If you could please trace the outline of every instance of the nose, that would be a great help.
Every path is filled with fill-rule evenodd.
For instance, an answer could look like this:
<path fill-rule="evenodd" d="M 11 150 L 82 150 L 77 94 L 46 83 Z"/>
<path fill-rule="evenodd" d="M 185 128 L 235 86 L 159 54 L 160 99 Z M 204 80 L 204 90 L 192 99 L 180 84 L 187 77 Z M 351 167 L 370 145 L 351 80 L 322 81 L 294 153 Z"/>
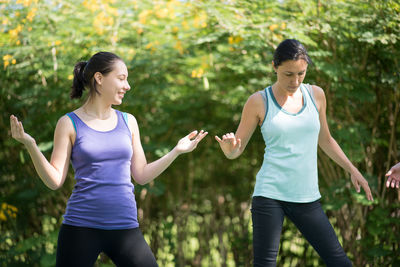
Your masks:
<path fill-rule="evenodd" d="M 300 83 L 300 77 L 296 75 L 291 82 L 294 86 L 298 86 Z"/>
<path fill-rule="evenodd" d="M 126 81 L 126 84 L 124 89 L 127 91 L 129 91 L 131 88 L 128 81 Z"/>

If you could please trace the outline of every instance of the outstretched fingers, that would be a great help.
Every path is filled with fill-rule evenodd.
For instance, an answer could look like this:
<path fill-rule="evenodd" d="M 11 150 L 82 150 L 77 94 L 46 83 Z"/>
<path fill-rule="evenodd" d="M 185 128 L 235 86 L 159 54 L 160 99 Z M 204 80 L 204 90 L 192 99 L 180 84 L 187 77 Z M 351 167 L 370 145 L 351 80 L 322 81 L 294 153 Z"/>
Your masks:
<path fill-rule="evenodd" d="M 398 188 L 400 188 L 400 181 L 397 180 L 392 178 L 393 179 L 389 178 L 388 177 L 387 186 L 387 187 Z"/>
<path fill-rule="evenodd" d="M 356 178 L 353 182 L 353 184 L 357 193 L 360 193 L 360 187 L 359 183 L 357 179 Z"/>
<path fill-rule="evenodd" d="M 236 139 L 235 135 L 231 132 L 231 133 L 224 134 L 222 137 L 222 142 L 226 142 L 231 143 L 234 147 L 236 144 Z"/>
<path fill-rule="evenodd" d="M 373 198 L 372 193 L 368 184 L 369 183 L 363 183 L 361 184 L 366 194 L 367 198 L 369 201 L 373 201 Z"/>
<path fill-rule="evenodd" d="M 188 138 L 191 140 L 192 139 L 195 137 L 197 137 L 195 136 L 199 133 L 197 132 L 199 131 L 195 130 L 193 131 L 186 136 Z"/>
<path fill-rule="evenodd" d="M 201 130 L 199 134 L 196 136 L 195 140 L 198 144 L 208 133 L 209 132 L 206 132 L 203 130 Z"/>
<path fill-rule="evenodd" d="M 11 115 L 10 118 L 11 134 L 13 138 L 17 138 L 23 135 L 24 130 L 23 129 L 22 123 L 13 115 Z"/>
<path fill-rule="evenodd" d="M 222 140 L 220 137 L 216 136 L 215 135 L 215 140 L 219 142 L 220 145 L 230 145 L 232 149 L 236 149 L 241 147 L 241 140 L 240 138 L 236 138 L 235 134 L 231 132 L 232 133 L 229 133 L 222 135 Z"/>
<path fill-rule="evenodd" d="M 361 176 L 359 177 L 355 176 L 354 178 L 352 175 L 352 182 L 355 188 L 357 193 L 360 193 L 361 189 L 360 191 L 361 186 L 365 192 L 366 196 L 369 201 L 373 201 L 373 198 L 371 190 L 366 179 Z"/>
<path fill-rule="evenodd" d="M 391 176 L 388 176 L 388 178 L 386 182 L 386 187 L 388 188 L 392 187 L 393 188 L 400 188 L 400 180 L 398 180 Z"/>
<path fill-rule="evenodd" d="M 185 153 L 193 151 L 197 146 L 197 144 L 209 133 L 202 130 L 200 132 L 196 131 L 194 131 L 190 133 L 186 136 L 179 140 L 179 141 L 176 147 L 178 152 L 183 153 Z"/>
<path fill-rule="evenodd" d="M 394 168 L 393 166 L 392 169 L 391 169 L 387 172 L 385 176 L 387 177 L 386 186 L 388 188 L 392 187 L 393 188 L 400 188 L 400 177 L 396 172 L 396 168 L 394 172 L 393 170 Z"/>

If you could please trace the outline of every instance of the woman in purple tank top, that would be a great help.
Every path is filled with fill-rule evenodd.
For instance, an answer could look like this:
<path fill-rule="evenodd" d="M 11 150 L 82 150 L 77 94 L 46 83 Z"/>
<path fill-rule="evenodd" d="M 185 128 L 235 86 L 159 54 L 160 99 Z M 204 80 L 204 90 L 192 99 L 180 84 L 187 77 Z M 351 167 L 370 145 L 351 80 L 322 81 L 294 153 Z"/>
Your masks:
<path fill-rule="evenodd" d="M 134 186 L 131 181 L 131 176 L 138 184 L 146 184 L 158 176 L 181 154 L 193 151 L 197 145 L 208 133 L 203 131 L 194 131 L 182 138 L 172 150 L 161 158 L 151 163 L 147 163 L 140 139 L 138 123 L 133 115 L 121 112 L 112 108 L 112 106 L 121 104 L 125 94 L 130 90 L 127 67 L 121 58 L 110 52 L 99 52 L 91 57 L 89 61 L 79 62 L 75 65 L 71 98 L 81 98 L 85 89 L 89 89 L 88 99 L 82 106 L 60 118 L 55 129 L 54 145 L 50 161 L 46 159 L 39 149 L 34 139 L 24 131 L 22 123 L 12 114 L 10 118 L 12 137 L 23 144 L 29 152 L 37 172 L 42 180 L 50 189 L 55 190 L 62 186 L 67 175 L 70 160 L 74 169 L 76 184 L 67 205 L 63 223 L 59 233 L 56 266 L 93 266 L 100 252 L 106 253 L 117 266 L 158 266 L 155 258 L 138 227 L 136 203 L 134 196 Z"/>

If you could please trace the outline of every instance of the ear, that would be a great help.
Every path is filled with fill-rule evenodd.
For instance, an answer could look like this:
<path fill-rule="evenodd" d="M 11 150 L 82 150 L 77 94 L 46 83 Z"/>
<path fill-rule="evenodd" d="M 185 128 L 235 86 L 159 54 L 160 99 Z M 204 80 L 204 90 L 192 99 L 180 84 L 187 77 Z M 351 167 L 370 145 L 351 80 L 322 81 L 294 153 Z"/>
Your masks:
<path fill-rule="evenodd" d="M 101 85 L 103 76 L 100 72 L 96 72 L 94 75 L 94 78 L 97 84 Z"/>
<path fill-rule="evenodd" d="M 276 68 L 273 60 L 272 62 L 272 66 L 273 68 L 275 73 L 277 73 L 277 66 Z"/>

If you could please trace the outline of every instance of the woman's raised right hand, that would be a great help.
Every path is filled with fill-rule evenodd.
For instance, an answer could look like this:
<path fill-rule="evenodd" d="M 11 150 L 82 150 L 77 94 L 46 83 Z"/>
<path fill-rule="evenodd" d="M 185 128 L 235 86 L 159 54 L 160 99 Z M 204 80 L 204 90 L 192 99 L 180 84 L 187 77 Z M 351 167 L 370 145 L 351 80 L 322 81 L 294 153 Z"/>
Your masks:
<path fill-rule="evenodd" d="M 236 138 L 234 134 L 232 133 L 227 133 L 222 136 L 222 139 L 217 136 L 215 136 L 215 138 L 218 142 L 223 152 L 227 158 L 231 159 L 235 158 L 239 151 L 241 147 L 241 140 L 240 138 Z"/>
<path fill-rule="evenodd" d="M 13 115 L 10 116 L 11 133 L 12 137 L 16 140 L 20 142 L 25 145 L 32 143 L 36 142 L 35 141 L 30 135 L 25 132 L 21 121 L 19 121 L 17 117 Z"/>

